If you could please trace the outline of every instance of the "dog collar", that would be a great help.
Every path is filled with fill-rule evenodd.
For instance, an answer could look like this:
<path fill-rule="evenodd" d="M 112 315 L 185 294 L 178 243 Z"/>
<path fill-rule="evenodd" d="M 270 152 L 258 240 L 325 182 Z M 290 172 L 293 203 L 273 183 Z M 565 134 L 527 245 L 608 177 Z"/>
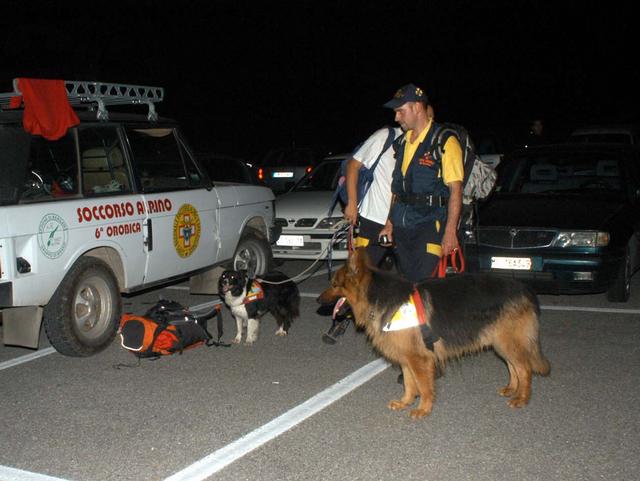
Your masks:
<path fill-rule="evenodd" d="M 264 292 L 263 288 L 260 283 L 256 280 L 254 280 L 251 285 L 251 287 L 244 299 L 243 304 L 248 304 L 264 298 Z"/>

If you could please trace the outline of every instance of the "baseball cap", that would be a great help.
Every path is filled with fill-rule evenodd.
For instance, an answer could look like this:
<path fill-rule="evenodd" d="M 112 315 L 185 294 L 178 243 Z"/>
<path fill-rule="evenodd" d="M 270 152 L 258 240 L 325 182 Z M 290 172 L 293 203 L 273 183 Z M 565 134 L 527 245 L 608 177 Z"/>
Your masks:
<path fill-rule="evenodd" d="M 408 102 L 423 102 L 428 105 L 428 98 L 422 89 L 413 84 L 408 84 L 397 90 L 392 99 L 384 104 L 385 108 L 395 109 Z"/>

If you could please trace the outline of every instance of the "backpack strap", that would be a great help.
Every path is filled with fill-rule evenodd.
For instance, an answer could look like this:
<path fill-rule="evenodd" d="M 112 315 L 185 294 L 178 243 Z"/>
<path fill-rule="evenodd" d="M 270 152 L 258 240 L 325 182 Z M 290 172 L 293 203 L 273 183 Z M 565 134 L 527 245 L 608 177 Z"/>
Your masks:
<path fill-rule="evenodd" d="M 395 132 L 393 127 L 387 127 L 388 134 L 382 149 L 375 161 L 369 169 L 371 173 L 373 173 L 379 162 L 384 153 L 389 149 L 395 140 Z M 358 204 L 358 208 L 366 196 L 371 185 L 372 184 L 368 184 Z"/>
<path fill-rule="evenodd" d="M 432 153 L 438 152 L 438 161 L 441 162 L 445 152 L 445 145 L 446 143 L 452 135 L 457 137 L 458 139 L 456 130 L 446 125 L 441 125 L 438 130 L 435 134 L 435 138 L 432 147 Z M 460 145 L 464 153 L 465 146 Z"/>
<path fill-rule="evenodd" d="M 383 146 L 383 147 L 376 160 L 369 170 L 373 172 L 378 164 L 382 156 L 391 146 L 395 140 L 395 132 L 393 127 L 387 127 L 388 135 Z"/>

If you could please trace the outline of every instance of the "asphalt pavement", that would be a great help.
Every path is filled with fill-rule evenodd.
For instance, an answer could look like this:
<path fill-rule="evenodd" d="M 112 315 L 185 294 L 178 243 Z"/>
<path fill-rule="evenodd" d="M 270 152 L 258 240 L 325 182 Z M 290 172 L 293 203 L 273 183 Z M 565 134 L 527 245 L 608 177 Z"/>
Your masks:
<path fill-rule="evenodd" d="M 320 338 L 330 325 L 329 318 L 318 314 L 315 298 L 329 283 L 326 273 L 319 272 L 301 283 L 302 311 L 286 338 L 277 337 L 275 321 L 269 316 L 262 323 L 259 340 L 254 346 L 202 347 L 154 361 L 139 362 L 115 341 L 106 351 L 89 358 L 70 358 L 55 353 L 43 338 L 39 351 L 0 346 L 0 481 L 257 480 L 427 480 L 431 481 L 574 480 L 603 480 L 630 481 L 640 479 L 640 276 L 634 278 L 630 303 L 609 304 L 603 294 L 575 296 L 542 296 L 541 337 L 543 351 L 553 365 L 550 377 L 534 377 L 531 403 L 523 409 L 511 410 L 497 392 L 509 376 L 503 361 L 488 351 L 451 363 L 436 384 L 437 396 L 432 415 L 417 421 L 386 408 L 388 400 L 399 397 L 402 389 L 396 380 L 399 371 L 379 358 L 363 336 L 351 326 L 335 346 L 324 344 Z M 191 296 L 185 283 L 123 299 L 127 310 L 142 313 L 162 295 L 190 306 L 201 306 L 216 300 L 215 296 Z M 279 268 L 291 276 L 303 270 L 309 263 L 289 261 Z M 225 340 L 235 336 L 235 323 L 225 310 Z"/>

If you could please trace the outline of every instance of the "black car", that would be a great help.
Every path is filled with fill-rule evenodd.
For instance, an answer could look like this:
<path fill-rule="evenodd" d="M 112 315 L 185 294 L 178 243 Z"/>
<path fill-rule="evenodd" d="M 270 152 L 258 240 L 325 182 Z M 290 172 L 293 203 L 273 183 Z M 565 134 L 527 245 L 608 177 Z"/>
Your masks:
<path fill-rule="evenodd" d="M 477 228 L 467 233 L 465 252 L 468 270 L 486 272 L 519 278 L 529 283 L 540 293 L 585 293 L 606 291 L 609 301 L 626 302 L 630 294 L 630 277 L 638 269 L 640 229 L 640 152 L 632 147 L 623 145 L 567 144 L 531 148 L 511 154 L 499 165 L 496 191 L 478 210 Z"/>

